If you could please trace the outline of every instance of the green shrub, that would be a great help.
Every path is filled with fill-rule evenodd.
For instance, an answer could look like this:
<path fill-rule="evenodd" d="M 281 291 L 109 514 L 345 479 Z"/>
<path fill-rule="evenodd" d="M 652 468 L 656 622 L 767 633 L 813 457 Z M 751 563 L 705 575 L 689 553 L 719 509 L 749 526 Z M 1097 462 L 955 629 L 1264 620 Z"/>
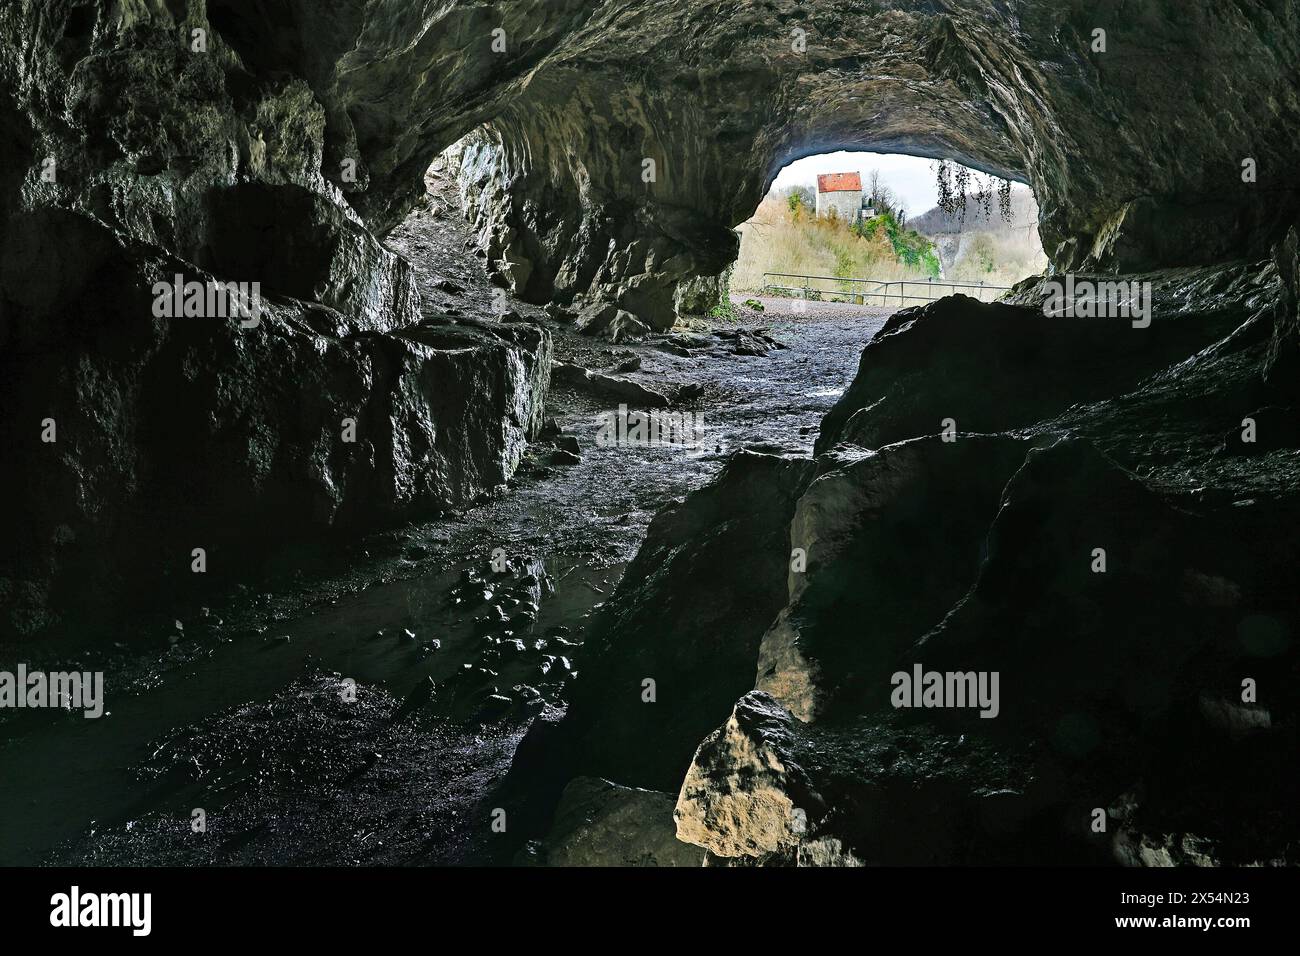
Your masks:
<path fill-rule="evenodd" d="M 865 221 L 849 222 L 841 218 L 814 216 L 804 197 L 799 199 L 797 215 L 790 196 L 776 196 L 765 201 L 751 220 L 742 227 L 742 245 L 730 288 L 748 293 L 760 290 L 778 295 L 799 297 L 800 293 L 777 292 L 763 286 L 772 284 L 795 285 L 801 279 L 767 279 L 766 272 L 889 280 L 926 278 L 939 275 L 939 261 L 930 242 L 918 233 L 902 226 L 890 210 Z M 837 282 L 833 285 L 818 283 L 822 290 L 805 289 L 802 297 L 816 302 L 832 295 L 850 295 L 863 291 L 857 283 Z"/>

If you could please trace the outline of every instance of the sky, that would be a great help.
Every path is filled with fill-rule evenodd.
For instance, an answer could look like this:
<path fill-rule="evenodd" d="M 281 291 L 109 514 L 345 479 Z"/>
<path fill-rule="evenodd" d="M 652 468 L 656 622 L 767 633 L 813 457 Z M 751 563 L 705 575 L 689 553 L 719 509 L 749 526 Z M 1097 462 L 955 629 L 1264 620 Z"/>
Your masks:
<path fill-rule="evenodd" d="M 858 171 L 863 174 L 864 185 L 870 169 L 878 169 L 883 180 L 902 202 L 909 217 L 920 215 L 936 205 L 938 198 L 934 160 L 893 154 L 840 151 L 797 160 L 780 171 L 772 186 L 772 190 L 795 185 L 807 185 L 815 191 L 816 175 L 825 173 Z"/>

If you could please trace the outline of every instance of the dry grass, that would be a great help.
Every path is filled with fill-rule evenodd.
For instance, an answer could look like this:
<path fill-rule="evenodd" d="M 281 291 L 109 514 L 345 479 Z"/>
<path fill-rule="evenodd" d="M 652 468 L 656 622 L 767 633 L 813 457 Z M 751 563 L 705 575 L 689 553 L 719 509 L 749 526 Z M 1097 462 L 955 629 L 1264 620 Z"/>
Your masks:
<path fill-rule="evenodd" d="M 883 233 L 871 240 L 854 236 L 843 221 L 818 219 L 806 211 L 797 216 L 791 213 L 784 194 L 767 197 L 751 219 L 738 228 L 742 236 L 740 252 L 731 281 L 732 290 L 741 293 L 759 292 L 764 286 L 764 273 L 772 272 L 835 277 L 869 278 L 890 281 L 927 279 L 926 271 L 900 263 Z M 1038 238 L 1036 225 L 1037 209 L 1027 189 L 1024 196 L 1016 195 L 1016 224 L 1029 223 L 1028 227 L 1012 228 L 995 216 L 985 222 L 973 214 L 964 234 L 943 236 L 947 266 L 943 280 L 935 280 L 932 286 L 907 286 L 907 295 L 936 298 L 952 291 L 943 281 L 985 283 L 991 286 L 1010 286 L 1028 276 L 1042 273 L 1047 261 Z M 829 300 L 837 292 L 862 291 L 862 286 L 831 281 L 809 283 Z M 798 286 L 802 280 L 783 279 L 776 284 Z M 1001 293 L 992 292 L 978 296 L 988 301 Z"/>
<path fill-rule="evenodd" d="M 948 273 L 952 278 L 962 281 L 984 281 L 991 284 L 1009 286 L 1031 275 L 1041 274 L 1047 266 L 1047 258 L 1038 239 L 1036 227 L 998 233 L 993 232 L 962 236 L 956 258 Z"/>
<path fill-rule="evenodd" d="M 907 267 L 897 260 L 887 238 L 882 234 L 873 239 L 863 239 L 852 234 L 844 221 L 829 219 L 818 219 L 805 212 L 795 218 L 784 198 L 769 197 L 761 204 L 753 217 L 739 228 L 742 237 L 740 252 L 731 281 L 732 289 L 739 292 L 758 292 L 764 285 L 764 273 L 771 272 L 838 277 L 872 278 L 885 280 L 926 279 L 925 270 Z M 853 288 L 851 284 L 823 282 L 814 284 L 828 290 L 837 288 L 846 292 Z M 788 279 L 785 284 L 799 284 Z"/>

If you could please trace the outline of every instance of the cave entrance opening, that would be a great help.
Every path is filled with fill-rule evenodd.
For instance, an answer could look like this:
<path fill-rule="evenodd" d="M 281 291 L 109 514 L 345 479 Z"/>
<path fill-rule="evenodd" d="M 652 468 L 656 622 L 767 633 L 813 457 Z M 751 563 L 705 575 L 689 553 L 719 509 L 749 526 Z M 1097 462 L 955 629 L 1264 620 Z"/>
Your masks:
<path fill-rule="evenodd" d="M 829 303 L 882 307 L 915 305 L 956 292 L 990 302 L 1023 278 L 1043 273 L 1048 263 L 1038 233 L 1038 208 L 1032 189 L 952 162 L 904 155 L 841 150 L 804 157 L 781 168 L 754 214 L 737 228 L 742 244 L 729 284 L 733 297 Z"/>

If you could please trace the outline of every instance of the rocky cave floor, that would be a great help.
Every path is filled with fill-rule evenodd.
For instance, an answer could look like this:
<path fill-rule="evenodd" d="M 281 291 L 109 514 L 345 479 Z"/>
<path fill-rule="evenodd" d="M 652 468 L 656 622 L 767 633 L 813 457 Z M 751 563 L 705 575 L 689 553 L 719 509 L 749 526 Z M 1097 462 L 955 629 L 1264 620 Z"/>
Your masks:
<path fill-rule="evenodd" d="M 46 643 L 32 666 L 105 670 L 110 712 L 101 720 L 10 714 L 0 755 L 0 806 L 9 807 L 0 837 L 0 862 L 8 864 L 432 864 L 509 861 L 511 853 L 492 831 L 493 796 L 527 727 L 544 708 L 565 705 L 569 681 L 581 678 L 583 625 L 617 582 L 659 507 L 707 483 L 736 449 L 807 455 L 821 420 L 852 380 L 860 350 L 893 310 L 813 304 L 797 315 L 782 300 L 767 300 L 761 313 L 740 304 L 739 322 L 699 318 L 641 342 L 614 344 L 588 338 L 534 306 L 511 300 L 492 285 L 446 179 L 433 171 L 426 200 L 388 240 L 416 266 L 425 322 L 540 322 L 554 335 L 555 360 L 613 377 L 578 382 L 557 373 L 548 399 L 549 436 L 534 444 L 510 485 L 485 501 L 302 560 L 288 550 L 269 579 L 250 582 L 211 607 L 176 606 L 120 624 L 107 640 L 78 633 Z M 595 416 L 641 394 L 628 381 L 704 418 L 706 439 L 701 448 L 597 448 Z M 510 570 L 493 572 L 492 552 L 502 550 Z M 191 825 L 197 809 L 204 811 L 206 831 Z"/>

